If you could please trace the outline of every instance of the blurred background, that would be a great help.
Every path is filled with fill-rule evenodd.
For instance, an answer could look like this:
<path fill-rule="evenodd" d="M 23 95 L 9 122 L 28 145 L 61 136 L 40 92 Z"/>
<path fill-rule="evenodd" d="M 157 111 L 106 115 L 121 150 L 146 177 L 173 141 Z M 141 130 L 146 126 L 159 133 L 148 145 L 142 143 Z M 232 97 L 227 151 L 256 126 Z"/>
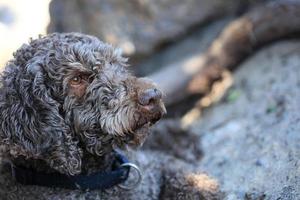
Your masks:
<path fill-rule="evenodd" d="M 205 25 L 215 20 L 230 16 L 234 17 L 242 13 L 251 6 L 264 1 L 262 0 L 229 0 L 225 2 L 221 0 L 134 0 L 127 1 L 117 0 L 51 0 L 28 0 L 24 1 L 18 0 L 0 0 L 0 28 L 1 48 L 0 57 L 2 67 L 12 53 L 12 52 L 31 37 L 36 38 L 41 34 L 56 32 L 80 32 L 94 35 L 105 41 L 123 49 L 124 54 L 130 57 L 132 65 L 140 64 L 153 55 L 157 55 L 157 62 L 155 66 L 136 69 L 137 73 L 143 74 L 150 73 L 162 65 L 179 59 L 194 51 L 197 45 L 190 42 L 184 50 L 171 60 L 167 60 L 158 56 L 159 52 L 189 37 L 197 39 L 197 32 Z"/>
<path fill-rule="evenodd" d="M 1 46 L 0 53 L 0 64 L 2 69 L 8 60 L 12 58 L 12 53 L 24 43 L 28 41 L 30 37 L 36 37 L 40 34 L 45 34 L 47 26 L 50 22 L 49 11 L 49 7 L 50 0 L 28 0 L 24 1 L 18 0 L 0 0 L 0 42 Z"/>
<path fill-rule="evenodd" d="M 192 156 L 195 165 L 216 179 L 222 191 L 226 193 L 228 199 L 300 199 L 300 133 L 300 33 L 300 0 L 141 0 L 0 0 L 0 65 L 2 69 L 8 60 L 12 58 L 12 53 L 30 38 L 38 38 L 39 34 L 43 35 L 55 32 L 79 32 L 93 35 L 104 41 L 122 49 L 125 56 L 129 56 L 130 70 L 138 76 L 148 76 L 158 83 L 166 94 L 165 100 L 168 108 L 168 118 L 183 127 L 189 129 L 199 137 L 199 145 L 195 140 L 195 147 L 187 143 L 187 148 L 201 149 L 201 157 Z"/>
<path fill-rule="evenodd" d="M 174 74 L 169 74 L 170 70 L 165 72 L 171 77 L 177 73 L 174 64 L 192 60 L 206 50 L 226 25 L 253 7 L 263 4 L 266 0 L 230 0 L 226 1 L 220 0 L 132 0 L 128 1 L 118 0 L 30 0 L 23 1 L 19 0 L 0 0 L 0 64 L 2 68 L 11 57 L 13 52 L 24 43 L 28 42 L 30 37 L 34 39 L 41 35 L 56 32 L 79 32 L 93 35 L 104 41 L 122 49 L 124 55 L 130 58 L 131 71 L 139 76 L 149 76 L 159 83 L 168 96 L 175 97 L 174 92 L 180 88 L 187 90 L 180 85 L 176 88 L 168 88 L 173 82 L 167 79 L 164 83 L 160 82 L 167 77 L 163 74 L 154 74 L 161 69 L 171 69 Z M 180 116 L 189 109 L 191 104 L 195 103 L 203 91 L 189 92 L 189 98 L 177 97 L 167 105 L 173 105 L 178 109 L 170 109 L 169 116 Z M 185 84 L 192 76 L 188 74 L 181 83 Z M 181 100 L 185 101 L 184 105 Z"/>

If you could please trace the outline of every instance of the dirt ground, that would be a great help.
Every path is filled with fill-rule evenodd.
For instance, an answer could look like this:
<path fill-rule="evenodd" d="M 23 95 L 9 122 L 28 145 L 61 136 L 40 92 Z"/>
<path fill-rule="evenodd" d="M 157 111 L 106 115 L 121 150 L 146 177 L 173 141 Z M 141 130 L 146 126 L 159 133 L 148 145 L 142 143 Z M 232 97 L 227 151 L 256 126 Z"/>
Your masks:
<path fill-rule="evenodd" d="M 226 194 L 228 199 L 274 199 L 287 200 L 300 199 L 300 100 L 300 41 L 284 41 L 272 45 L 261 50 L 241 65 L 234 75 L 234 85 L 219 104 L 205 111 L 202 118 L 193 123 L 192 130 L 197 133 L 202 135 L 202 146 L 204 153 L 204 157 L 199 163 L 199 168 L 218 180 L 221 188 Z"/>

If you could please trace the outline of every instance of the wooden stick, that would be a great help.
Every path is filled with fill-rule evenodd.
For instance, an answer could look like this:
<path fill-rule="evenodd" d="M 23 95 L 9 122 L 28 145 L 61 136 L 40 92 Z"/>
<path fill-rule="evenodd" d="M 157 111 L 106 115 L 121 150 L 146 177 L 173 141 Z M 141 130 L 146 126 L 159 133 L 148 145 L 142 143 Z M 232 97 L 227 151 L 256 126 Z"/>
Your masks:
<path fill-rule="evenodd" d="M 296 37 L 300 36 L 300 1 L 284 1 L 280 2 L 274 2 L 258 8 L 253 9 L 241 17 L 229 24 L 222 32 L 218 38 L 214 41 L 206 52 L 183 61 L 166 67 L 149 77 L 159 84 L 161 88 L 166 94 L 165 101 L 167 105 L 173 104 L 193 94 L 203 94 L 209 91 L 214 82 L 221 79 L 224 70 L 232 70 L 236 68 L 239 63 L 256 50 L 262 46 L 273 41 L 289 37 L 291 36 Z"/>

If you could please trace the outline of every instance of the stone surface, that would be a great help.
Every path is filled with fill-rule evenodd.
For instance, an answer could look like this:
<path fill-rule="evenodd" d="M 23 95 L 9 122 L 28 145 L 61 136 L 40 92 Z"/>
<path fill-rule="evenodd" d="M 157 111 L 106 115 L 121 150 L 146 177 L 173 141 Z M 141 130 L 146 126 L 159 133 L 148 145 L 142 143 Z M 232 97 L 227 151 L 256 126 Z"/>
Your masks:
<path fill-rule="evenodd" d="M 229 24 L 232 19 L 229 16 L 224 19 L 215 21 L 211 23 L 204 27 L 200 27 L 196 29 L 187 37 L 177 42 L 162 50 L 156 52 L 151 56 L 147 59 L 143 60 L 144 61 L 135 67 L 135 72 L 139 75 L 144 75 L 142 76 L 148 75 L 162 68 L 167 67 L 176 63 L 181 63 L 193 58 L 206 51 L 206 50 L 227 24 Z"/>
<path fill-rule="evenodd" d="M 202 135 L 202 144 L 204 156 L 199 167 L 218 180 L 222 190 L 226 193 L 228 199 L 283 199 L 293 200 L 300 199 L 300 118 L 300 41 L 287 41 L 275 44 L 262 50 L 242 64 L 234 75 L 235 82 L 229 94 L 234 91 L 236 98 L 226 98 L 213 108 L 206 110 L 202 118 L 193 124 L 193 131 Z"/>
<path fill-rule="evenodd" d="M 180 0 L 131 0 L 127 1 L 121 0 L 93 0 L 89 1 L 81 0 L 52 0 L 50 7 L 51 22 L 48 28 L 48 32 L 65 32 L 76 31 L 90 34 L 98 36 L 100 39 L 118 46 L 122 48 L 125 54 L 130 55 L 147 55 L 166 43 L 174 41 L 185 33 L 191 28 L 209 21 L 213 19 L 229 13 L 234 13 L 238 7 L 248 5 L 248 1 L 240 4 L 238 0 L 222 1 L 224 0 L 188 0 L 184 1 Z"/>

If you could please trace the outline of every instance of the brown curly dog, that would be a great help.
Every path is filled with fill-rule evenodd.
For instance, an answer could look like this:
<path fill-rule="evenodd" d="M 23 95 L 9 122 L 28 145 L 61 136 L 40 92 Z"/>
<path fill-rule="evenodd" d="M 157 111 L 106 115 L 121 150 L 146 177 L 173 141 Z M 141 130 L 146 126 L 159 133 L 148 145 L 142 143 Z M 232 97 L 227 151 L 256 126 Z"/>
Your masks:
<path fill-rule="evenodd" d="M 153 82 L 145 78 L 138 78 L 130 74 L 127 70 L 127 60 L 121 56 L 120 51 L 94 37 L 76 33 L 56 34 L 56 33 L 31 41 L 16 51 L 12 60 L 7 63 L 1 79 L 2 86 L 0 90 L 0 160 L 9 162 L 13 167 L 17 166 L 26 169 L 32 169 L 37 173 L 62 174 L 72 178 L 78 175 L 88 175 L 100 171 L 110 172 L 116 161 L 116 149 L 123 149 L 140 146 L 149 134 L 149 127 L 159 120 L 166 112 L 162 99 L 162 93 Z M 24 185 L 15 181 L 11 172 L 7 167 L 2 167 L 0 175 L 0 199 L 159 199 L 178 198 L 182 199 L 207 198 L 218 198 L 216 183 L 209 182 L 213 187 L 212 191 L 205 191 L 199 185 L 199 181 L 211 181 L 206 175 L 187 173 L 193 169 L 181 160 L 150 150 L 146 150 L 141 152 L 137 152 L 131 159 L 143 169 L 144 178 L 140 185 L 129 191 L 114 187 L 105 190 L 99 189 L 94 190 L 64 189 L 60 187 L 44 187 L 36 185 Z"/>

